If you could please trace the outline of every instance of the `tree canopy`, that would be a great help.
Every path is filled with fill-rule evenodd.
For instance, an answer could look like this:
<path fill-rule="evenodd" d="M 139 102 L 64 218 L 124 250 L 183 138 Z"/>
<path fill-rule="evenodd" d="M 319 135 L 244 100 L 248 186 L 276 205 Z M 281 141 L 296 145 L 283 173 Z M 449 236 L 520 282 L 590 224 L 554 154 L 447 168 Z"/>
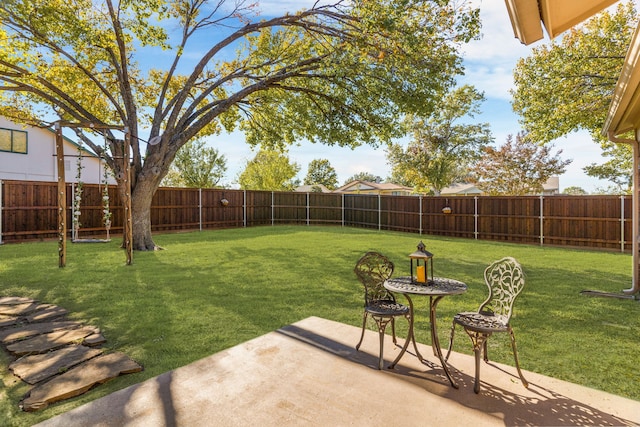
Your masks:
<path fill-rule="evenodd" d="M 588 194 L 586 190 L 585 191 L 582 187 L 576 186 L 572 186 L 565 188 L 562 192 L 562 194 L 571 195 L 586 195 Z"/>
<path fill-rule="evenodd" d="M 301 167 L 296 163 L 291 163 L 289 157 L 284 153 L 273 150 L 260 150 L 253 159 L 247 161 L 245 168 L 238 177 L 238 181 L 242 189 L 253 190 L 282 191 L 291 191 L 300 184 L 294 179 Z"/>
<path fill-rule="evenodd" d="M 376 183 L 380 183 L 384 180 L 380 176 L 367 172 L 359 172 L 346 179 L 344 183 L 345 185 L 353 181 L 364 181 Z"/>
<path fill-rule="evenodd" d="M 245 132 L 248 143 L 278 148 L 302 138 L 317 142 L 350 146 L 386 142 L 402 133 L 398 121 L 406 114 L 429 115 L 463 69 L 458 47 L 479 35 L 479 14 L 463 0 L 452 2 L 417 0 L 340 0 L 276 17 L 259 17 L 255 4 L 245 0 L 71 0 L 3 0 L 0 4 L 0 114 L 17 122 L 45 126 L 58 119 L 81 124 L 124 126 L 130 132 L 132 144 L 132 177 L 133 248 L 142 250 L 155 248 L 151 233 L 150 210 L 152 197 L 180 148 L 191 139 L 239 128 Z M 107 150 L 94 143 L 90 132 L 76 126 L 77 136 L 105 159 L 117 177 L 123 177 L 122 145 L 112 131 L 105 130 L 111 142 Z M 119 179 L 120 191 L 124 191 L 124 181 Z M 159 143 L 147 146 L 146 139 Z"/>
<path fill-rule="evenodd" d="M 304 181 L 304 185 L 316 185 L 321 184 L 330 190 L 334 190 L 337 186 L 338 181 L 337 174 L 335 170 L 327 159 L 313 159 L 308 166 L 308 171 Z"/>
<path fill-rule="evenodd" d="M 613 183 L 616 194 L 623 193 L 630 193 L 633 185 L 633 177 L 632 175 L 633 167 L 632 146 L 627 144 L 615 144 L 611 142 L 607 144 L 603 144 L 603 156 L 607 157 L 610 159 L 601 164 L 592 163 L 584 168 L 588 175 L 602 179 L 606 179 Z"/>
<path fill-rule="evenodd" d="M 444 97 L 439 108 L 426 119 L 410 116 L 406 124 L 412 132 L 412 139 L 405 150 L 400 144 L 391 145 L 386 155 L 392 167 L 392 175 L 402 184 L 413 187 L 418 192 L 427 193 L 432 191 L 437 195 L 444 188 L 466 177 L 468 167 L 480 156 L 482 148 L 493 141 L 488 123 L 469 123 L 480 110 L 480 105 L 485 96 L 470 85 L 464 85 L 453 90 Z"/>
<path fill-rule="evenodd" d="M 178 152 L 168 174 L 162 182 L 162 185 L 167 185 L 177 187 L 200 188 L 212 188 L 217 186 L 227 170 L 226 159 L 224 155 L 220 155 L 217 149 L 210 147 L 205 147 L 205 140 L 192 140 L 185 144 Z"/>
<path fill-rule="evenodd" d="M 559 175 L 565 172 L 566 166 L 573 161 L 560 159 L 561 149 L 555 154 L 551 153 L 552 145 L 540 145 L 534 142 L 523 132 L 519 132 L 514 139 L 512 135 L 508 135 L 506 142 L 500 148 L 485 147 L 485 153 L 475 165 L 473 169 L 474 180 L 478 188 L 489 195 L 517 195 L 540 194 L 543 190 L 543 184 L 554 175 Z"/>

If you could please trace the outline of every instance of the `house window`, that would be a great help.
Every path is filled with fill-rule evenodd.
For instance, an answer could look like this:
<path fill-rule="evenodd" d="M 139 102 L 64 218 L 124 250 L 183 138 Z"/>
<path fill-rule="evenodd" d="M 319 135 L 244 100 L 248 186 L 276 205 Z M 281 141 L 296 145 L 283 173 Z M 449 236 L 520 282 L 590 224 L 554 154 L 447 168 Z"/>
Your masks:
<path fill-rule="evenodd" d="M 4 151 L 18 153 L 27 154 L 27 131 L 22 131 L 7 129 L 0 129 L 0 151 Z"/>

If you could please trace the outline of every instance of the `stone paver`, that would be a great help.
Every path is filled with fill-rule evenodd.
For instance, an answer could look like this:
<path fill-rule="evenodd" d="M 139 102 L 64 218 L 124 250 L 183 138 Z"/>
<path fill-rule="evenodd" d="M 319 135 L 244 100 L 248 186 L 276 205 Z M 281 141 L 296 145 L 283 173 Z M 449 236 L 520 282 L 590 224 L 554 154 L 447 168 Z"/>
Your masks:
<path fill-rule="evenodd" d="M 97 332 L 95 327 L 83 327 L 78 329 L 57 331 L 40 335 L 11 344 L 6 347 L 9 352 L 19 356 L 29 354 L 38 354 L 62 347 L 62 346 L 82 341 L 86 337 Z"/>
<path fill-rule="evenodd" d="M 40 306 L 40 304 L 36 302 L 27 302 L 25 303 L 12 304 L 4 305 L 0 305 L 0 314 L 4 315 L 15 316 L 25 316 L 30 314 L 37 310 Z"/>
<path fill-rule="evenodd" d="M 51 403 L 77 396 L 84 393 L 97 384 L 103 383 L 122 374 L 140 372 L 143 368 L 123 353 L 111 353 L 104 356 L 100 356 L 83 363 L 81 367 L 74 368 L 35 388 L 31 391 L 28 397 L 23 400 L 22 407 L 24 411 L 33 411 L 43 409 Z"/>
<path fill-rule="evenodd" d="M 33 336 L 65 329 L 73 329 L 81 327 L 81 323 L 73 321 L 58 321 L 56 322 L 50 322 L 27 324 L 18 327 L 0 330 L 0 342 L 7 344 L 20 339 L 24 339 Z"/>
<path fill-rule="evenodd" d="M 30 298 L 16 297 L 0 297 L 0 343 L 14 356 L 22 356 L 10 363 L 9 368 L 14 374 L 25 382 L 34 386 L 25 396 L 20 405 L 25 411 L 33 411 L 41 409 L 52 403 L 85 393 L 96 385 L 103 383 L 119 375 L 142 371 L 142 367 L 122 353 L 114 353 L 104 354 L 104 350 L 99 348 L 106 340 L 99 328 L 66 319 L 67 310 L 54 304 L 44 304 Z"/>
<path fill-rule="evenodd" d="M 0 297 L 0 305 L 11 305 L 27 303 L 36 302 L 35 300 L 29 298 L 23 297 L 14 297 L 11 296 L 7 297 Z"/>
<path fill-rule="evenodd" d="M 102 349 L 92 349 L 82 345 L 76 345 L 74 346 L 68 346 L 58 350 L 43 354 L 22 357 L 13 362 L 9 365 L 9 369 L 17 376 L 27 383 L 32 384 L 45 380 L 61 373 L 65 372 L 72 367 L 103 353 Z"/>
<path fill-rule="evenodd" d="M 82 344 L 86 346 L 93 347 L 101 345 L 105 343 L 106 343 L 106 338 L 100 333 L 95 333 L 88 336 L 83 340 Z"/>
<path fill-rule="evenodd" d="M 42 322 L 47 321 L 64 316 L 69 313 L 67 310 L 61 307 L 54 305 L 48 305 L 39 310 L 33 314 L 27 316 L 25 320 L 30 323 L 37 322 Z"/>
<path fill-rule="evenodd" d="M 0 328 L 8 327 L 17 325 L 21 323 L 21 319 L 18 317 L 0 315 Z"/>

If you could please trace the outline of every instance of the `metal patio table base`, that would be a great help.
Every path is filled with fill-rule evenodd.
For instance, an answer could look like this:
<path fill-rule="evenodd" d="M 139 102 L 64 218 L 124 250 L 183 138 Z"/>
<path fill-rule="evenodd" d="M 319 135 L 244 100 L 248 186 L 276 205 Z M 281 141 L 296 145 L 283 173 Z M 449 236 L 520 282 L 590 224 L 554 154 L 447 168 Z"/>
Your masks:
<path fill-rule="evenodd" d="M 414 329 L 414 306 L 410 295 L 425 296 L 429 296 L 429 312 L 431 339 L 434 356 L 438 357 L 445 373 L 452 387 L 457 388 L 459 387 L 452 377 L 445 359 L 443 356 L 437 332 L 436 315 L 437 305 L 441 299 L 448 295 L 457 295 L 466 292 L 467 286 L 462 282 L 452 279 L 440 277 L 435 277 L 427 283 L 414 282 L 410 276 L 401 277 L 388 279 L 384 284 L 385 288 L 392 292 L 403 294 L 407 299 L 410 309 L 410 313 L 409 332 L 401 351 L 393 362 L 389 365 L 389 369 L 393 369 L 405 353 L 410 342 L 412 342 L 417 356 L 421 362 L 426 361 L 419 351 L 415 340 Z"/>

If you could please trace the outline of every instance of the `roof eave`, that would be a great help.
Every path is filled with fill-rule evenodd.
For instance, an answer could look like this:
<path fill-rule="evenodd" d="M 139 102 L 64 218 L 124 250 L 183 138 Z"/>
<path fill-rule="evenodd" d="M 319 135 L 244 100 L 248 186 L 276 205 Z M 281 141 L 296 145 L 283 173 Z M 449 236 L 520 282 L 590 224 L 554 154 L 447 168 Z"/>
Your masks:
<path fill-rule="evenodd" d="M 640 122 L 640 40 L 639 25 L 634 33 L 628 50 L 620 76 L 616 85 L 602 132 L 604 136 L 615 137 L 639 128 Z"/>
<path fill-rule="evenodd" d="M 523 44 L 528 45 L 543 38 L 543 25 L 550 39 L 557 37 L 558 35 L 591 17 L 620 0 L 567 0 L 563 1 L 555 0 L 505 0 L 506 5 L 515 35 Z"/>
<path fill-rule="evenodd" d="M 505 0 L 505 2 L 514 33 L 515 37 L 519 39 L 521 43 L 528 45 L 543 38 L 543 35 L 540 12 L 537 0 Z"/>
<path fill-rule="evenodd" d="M 620 0 L 592 0 L 568 1 L 560 2 L 557 0 L 539 0 L 543 24 L 548 34 L 551 39 L 586 20 Z"/>

